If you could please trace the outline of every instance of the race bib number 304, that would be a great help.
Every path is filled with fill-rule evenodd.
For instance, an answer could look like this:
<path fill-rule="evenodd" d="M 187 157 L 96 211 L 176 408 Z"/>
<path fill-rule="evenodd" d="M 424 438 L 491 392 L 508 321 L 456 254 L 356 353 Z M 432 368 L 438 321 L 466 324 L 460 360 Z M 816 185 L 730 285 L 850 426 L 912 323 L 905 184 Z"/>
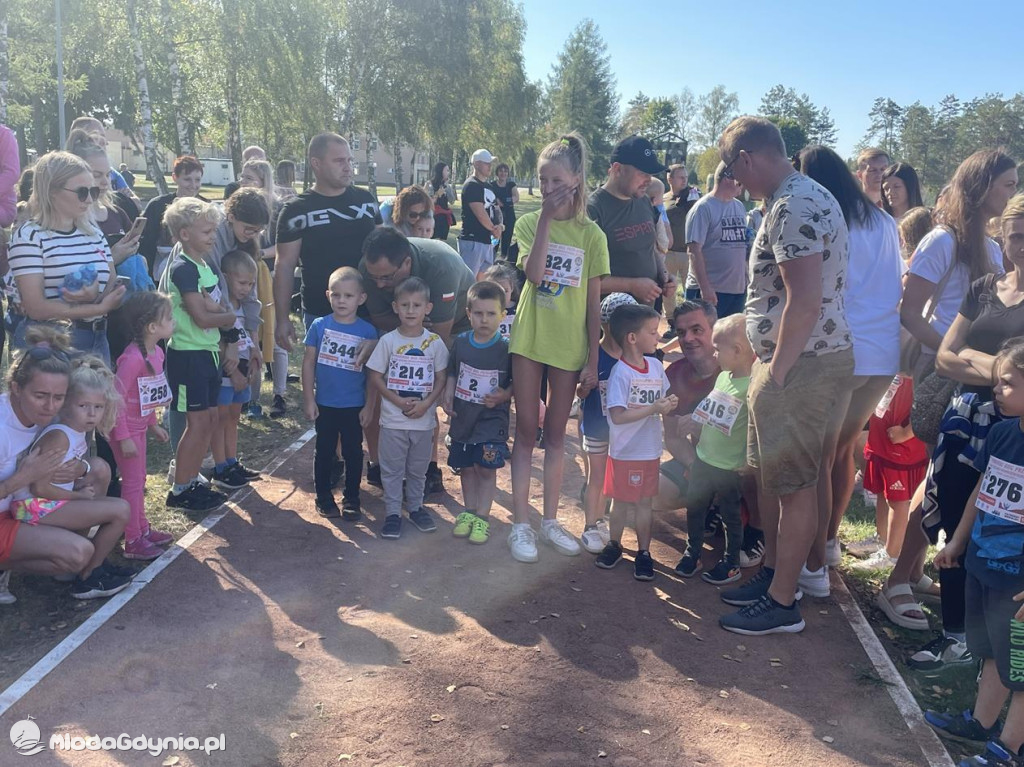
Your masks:
<path fill-rule="evenodd" d="M 1024 525 L 1024 467 L 1007 462 L 993 456 L 989 460 L 979 491 L 976 504 L 978 509 L 1002 519 Z"/>
<path fill-rule="evenodd" d="M 170 402 L 172 398 L 170 388 L 165 375 L 161 373 L 153 376 L 143 376 L 138 379 L 138 386 L 140 402 L 140 411 L 142 416 L 147 416 L 154 412 L 157 408 Z"/>
<path fill-rule="evenodd" d="M 396 355 L 391 357 L 389 365 L 387 388 L 394 391 L 413 393 L 428 394 L 433 390 L 434 376 L 433 359 L 428 357 L 407 355 Z"/>
<path fill-rule="evenodd" d="M 359 345 L 364 339 L 357 336 L 326 328 L 318 352 L 317 363 L 345 370 L 356 371 L 360 369 L 355 363 L 356 353 Z"/>
<path fill-rule="evenodd" d="M 693 420 L 711 427 L 729 436 L 735 423 L 743 404 L 740 399 L 726 392 L 713 389 L 710 394 L 702 401 L 694 411 L 692 415 Z"/>
<path fill-rule="evenodd" d="M 483 404 L 485 396 L 495 391 L 498 387 L 498 370 L 481 370 L 460 362 L 458 377 L 455 390 L 455 397 L 476 404 Z"/>
<path fill-rule="evenodd" d="M 642 408 L 653 404 L 661 398 L 662 394 L 662 381 L 658 379 L 639 378 L 630 380 L 628 401 L 627 402 L 627 408 Z"/>
<path fill-rule="evenodd" d="M 579 287 L 581 283 L 584 260 L 584 252 L 581 248 L 554 243 L 550 243 L 545 266 L 544 281 L 571 287 Z"/>

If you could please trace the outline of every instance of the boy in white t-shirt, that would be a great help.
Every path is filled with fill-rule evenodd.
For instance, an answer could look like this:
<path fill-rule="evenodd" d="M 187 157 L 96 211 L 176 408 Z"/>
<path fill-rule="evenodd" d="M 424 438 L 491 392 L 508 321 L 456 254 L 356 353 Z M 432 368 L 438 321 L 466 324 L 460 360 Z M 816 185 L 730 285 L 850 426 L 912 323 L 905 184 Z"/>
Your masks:
<path fill-rule="evenodd" d="M 423 505 L 425 479 L 433 444 L 433 432 L 437 425 L 436 410 L 445 388 L 449 352 L 439 335 L 423 328 L 423 321 L 432 309 L 429 286 L 417 277 L 408 277 L 394 289 L 393 309 L 399 318 L 400 326 L 381 338 L 366 364 L 369 385 L 381 395 L 379 454 L 386 515 L 381 534 L 383 538 L 398 539 L 401 534 L 402 489 L 404 481 L 406 509 L 413 524 L 422 532 L 434 532 L 437 524 Z"/>
<path fill-rule="evenodd" d="M 653 354 L 660 340 L 659 326 L 660 316 L 654 309 L 643 305 L 624 305 L 617 309 L 610 319 L 610 332 L 623 351 L 609 376 L 606 397 L 609 426 L 608 458 L 604 484 L 604 494 L 613 500 L 609 541 L 594 563 L 603 569 L 612 569 L 622 558 L 621 539 L 629 511 L 634 512 L 638 549 L 634 564 L 634 578 L 648 582 L 654 578 L 653 561 L 649 553 L 653 515 L 652 500 L 658 493 L 660 460 L 663 450 L 663 434 L 661 416 L 674 410 L 677 405 L 677 397 L 668 394 L 669 383 L 660 362 L 644 355 Z"/>

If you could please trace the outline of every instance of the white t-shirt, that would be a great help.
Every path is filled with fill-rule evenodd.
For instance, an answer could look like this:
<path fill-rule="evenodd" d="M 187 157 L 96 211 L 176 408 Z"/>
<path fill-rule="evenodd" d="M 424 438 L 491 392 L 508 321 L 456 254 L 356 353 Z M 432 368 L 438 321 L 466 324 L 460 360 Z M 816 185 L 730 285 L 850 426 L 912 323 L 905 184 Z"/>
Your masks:
<path fill-rule="evenodd" d="M 645 407 L 660 399 L 668 393 L 669 383 L 660 361 L 645 356 L 646 370 L 638 370 L 622 359 L 613 366 L 608 379 L 606 399 L 608 409 L 619 407 L 633 409 Z M 628 424 L 616 425 L 609 416 L 609 456 L 616 460 L 637 461 L 660 459 L 663 451 L 663 433 L 662 420 L 659 415 L 654 415 Z"/>
<path fill-rule="evenodd" d="M 847 320 L 852 334 L 855 365 L 854 375 L 894 375 L 898 372 L 900 352 L 900 329 L 899 308 L 902 292 L 902 259 L 900 254 L 898 229 L 895 220 L 885 212 L 875 209 L 869 226 L 856 223 L 849 228 L 849 265 L 847 271 L 845 303 Z"/>
<path fill-rule="evenodd" d="M 74 459 L 83 460 L 87 458 L 88 446 L 85 434 L 77 431 L 66 425 L 57 422 L 43 428 L 34 440 L 33 445 L 37 442 L 47 433 L 53 431 L 62 431 L 68 439 L 69 443 L 62 464 Z M 11 499 L 24 500 L 32 497 L 32 494 L 27 487 L 16 490 Z M 54 483 L 54 486 L 70 491 L 74 489 L 74 481 L 67 483 Z"/>
<path fill-rule="evenodd" d="M 937 226 L 922 239 L 913 255 L 909 272 L 937 285 L 941 282 L 953 259 L 954 241 L 950 231 Z M 954 320 L 969 289 L 971 280 L 968 267 L 958 262 L 946 284 L 929 324 L 940 335 L 944 335 Z M 1002 256 L 998 245 L 991 238 L 986 238 L 991 264 L 991 272 L 1002 273 Z M 923 352 L 935 355 L 935 350 L 922 346 Z"/>
<path fill-rule="evenodd" d="M 448 363 L 448 351 L 440 336 L 425 329 L 418 337 L 403 336 L 397 329 L 382 336 L 366 364 L 369 369 L 381 373 L 388 389 L 416 399 L 425 399 L 437 386 L 437 377 L 446 371 Z M 380 427 L 402 430 L 432 430 L 436 425 L 436 406 L 429 408 L 426 414 L 416 419 L 407 417 L 401 409 L 387 399 L 381 399 Z"/>
<path fill-rule="evenodd" d="M 5 393 L 0 396 L 0 481 L 8 479 L 15 473 L 18 461 L 33 443 L 39 430 L 37 426 L 24 426 L 16 416 L 10 404 L 9 394 Z M 0 511 L 5 511 L 9 508 L 12 496 L 0 497 Z"/>

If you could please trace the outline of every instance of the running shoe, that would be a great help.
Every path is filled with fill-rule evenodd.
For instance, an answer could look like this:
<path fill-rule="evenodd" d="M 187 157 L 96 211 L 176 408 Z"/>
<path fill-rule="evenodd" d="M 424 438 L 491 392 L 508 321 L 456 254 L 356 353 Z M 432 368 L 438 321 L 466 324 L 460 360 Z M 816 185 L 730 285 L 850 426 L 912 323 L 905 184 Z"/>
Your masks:
<path fill-rule="evenodd" d="M 410 520 L 421 532 L 430 533 L 436 531 L 436 523 L 429 511 L 424 507 L 421 506 L 420 508 L 409 512 L 408 515 Z"/>
<path fill-rule="evenodd" d="M 939 636 L 908 658 L 908 666 L 918 670 L 936 670 L 948 665 L 957 665 L 972 664 L 975 660 L 965 642 L 946 636 Z"/>
<path fill-rule="evenodd" d="M 244 465 L 240 462 L 236 461 L 234 465 L 238 467 L 240 474 L 250 481 L 263 479 L 263 476 L 261 472 L 250 468 Z"/>
<path fill-rule="evenodd" d="M 582 546 L 590 553 L 597 554 L 601 552 L 610 539 L 610 533 L 606 520 L 601 519 L 594 525 L 586 527 L 581 537 Z"/>
<path fill-rule="evenodd" d="M 536 531 L 527 523 L 513 523 L 508 539 L 508 543 L 513 559 L 526 564 L 538 561 L 537 538 Z"/>
<path fill-rule="evenodd" d="M 0 571 L 0 605 L 7 605 L 14 604 L 18 599 L 9 591 L 9 586 L 11 571 Z"/>
<path fill-rule="evenodd" d="M 150 561 L 159 558 L 164 552 L 164 550 L 155 545 L 143 535 L 141 535 L 137 538 L 130 541 L 125 540 L 123 555 L 125 559 L 145 561 Z"/>
<path fill-rule="evenodd" d="M 210 491 L 197 482 L 193 482 L 188 488 L 179 494 L 169 491 L 166 500 L 166 506 L 173 508 L 179 508 L 192 511 L 206 511 L 214 509 L 221 505 L 227 497 L 217 492 Z"/>
<path fill-rule="evenodd" d="M 737 634 L 757 636 L 775 633 L 798 633 L 804 629 L 805 623 L 800 614 L 799 605 L 795 600 L 791 607 L 785 608 L 779 605 L 766 594 L 761 599 L 742 608 L 738 612 L 723 616 L 718 621 L 723 629 Z"/>
<path fill-rule="evenodd" d="M 359 521 L 362 517 L 360 500 L 357 498 L 343 498 L 342 505 L 342 518 L 346 521 Z"/>
<path fill-rule="evenodd" d="M 842 563 L 842 551 L 838 539 L 833 538 L 826 541 L 826 545 L 825 564 L 831 568 L 836 568 Z"/>
<path fill-rule="evenodd" d="M 76 577 L 71 586 L 71 596 L 76 599 L 83 600 L 109 597 L 121 591 L 129 586 L 132 578 L 125 576 L 119 576 L 104 571 L 97 566 L 87 579 Z"/>
<path fill-rule="evenodd" d="M 575 556 L 581 553 L 582 549 L 578 541 L 556 520 L 542 520 L 539 536 L 541 541 L 551 546 L 560 553 L 567 556 Z"/>
<path fill-rule="evenodd" d="M 986 728 L 973 716 L 973 712 L 969 709 L 961 713 L 926 710 L 923 715 L 927 723 L 940 735 L 945 738 L 962 743 L 984 743 L 994 739 L 1000 735 L 1002 724 L 997 720 L 992 727 Z"/>
<path fill-rule="evenodd" d="M 388 539 L 397 539 L 401 537 L 402 519 L 400 515 L 395 514 L 393 515 L 387 515 L 381 531 L 381 537 Z"/>
<path fill-rule="evenodd" d="M 163 546 L 168 545 L 174 541 L 174 536 L 167 532 L 155 529 L 150 527 L 150 528 L 142 534 L 151 543 L 158 546 Z"/>
<path fill-rule="evenodd" d="M 763 540 L 758 540 L 747 547 L 741 548 L 740 557 L 740 567 L 745 569 L 758 566 L 762 563 L 764 555 L 765 547 Z"/>
<path fill-rule="evenodd" d="M 1011 752 L 1000 740 L 996 739 L 986 743 L 985 751 L 981 754 L 970 757 L 959 762 L 960 767 L 1022 767 L 1024 763 L 1024 756 Z"/>
<path fill-rule="evenodd" d="M 798 580 L 798 588 L 806 594 L 816 598 L 826 598 L 830 596 L 830 589 L 829 572 L 828 568 L 824 566 L 816 571 L 811 571 L 804 565 L 801 570 Z"/>
<path fill-rule="evenodd" d="M 702 564 L 698 555 L 688 550 L 676 565 L 674 571 L 682 577 L 687 578 L 695 577 L 702 569 Z"/>
<path fill-rule="evenodd" d="M 331 519 L 336 518 L 340 518 L 342 515 L 336 501 L 333 497 L 315 498 L 315 510 L 321 517 Z"/>
<path fill-rule="evenodd" d="M 653 560 L 648 550 L 639 550 L 634 561 L 634 578 L 639 581 L 654 581 L 655 573 Z"/>
<path fill-rule="evenodd" d="M 741 571 L 739 567 L 724 560 L 720 560 L 711 570 L 704 572 L 701 576 L 702 580 L 713 585 L 723 585 L 737 581 L 742 577 Z"/>
<path fill-rule="evenodd" d="M 279 395 L 274 395 L 273 403 L 268 414 L 270 418 L 276 419 L 284 416 L 287 411 L 287 403 L 283 396 Z"/>
<path fill-rule="evenodd" d="M 622 547 L 617 541 L 609 541 L 595 560 L 595 565 L 600 568 L 605 569 L 612 569 L 622 560 Z"/>
<path fill-rule="evenodd" d="M 428 467 L 425 477 L 424 495 L 430 495 L 444 492 L 443 476 L 440 467 L 435 463 L 431 463 Z"/>
<path fill-rule="evenodd" d="M 489 536 L 489 529 L 490 525 L 488 521 L 482 518 L 478 517 L 473 520 L 471 530 L 468 539 L 469 543 L 479 545 L 487 543 Z"/>
<path fill-rule="evenodd" d="M 862 571 L 870 571 L 893 568 L 896 563 L 896 559 L 890 556 L 885 548 L 881 547 L 873 554 L 866 559 L 853 563 L 850 567 L 851 570 Z"/>
<path fill-rule="evenodd" d="M 472 530 L 473 522 L 478 518 L 475 514 L 469 511 L 464 511 L 457 516 L 455 525 L 452 532 L 454 537 L 459 538 L 468 538 Z"/>
<path fill-rule="evenodd" d="M 220 471 L 215 470 L 212 477 L 212 484 L 216 487 L 223 490 L 232 491 L 238 490 L 248 486 L 249 480 L 236 468 L 238 464 L 233 464 Z"/>

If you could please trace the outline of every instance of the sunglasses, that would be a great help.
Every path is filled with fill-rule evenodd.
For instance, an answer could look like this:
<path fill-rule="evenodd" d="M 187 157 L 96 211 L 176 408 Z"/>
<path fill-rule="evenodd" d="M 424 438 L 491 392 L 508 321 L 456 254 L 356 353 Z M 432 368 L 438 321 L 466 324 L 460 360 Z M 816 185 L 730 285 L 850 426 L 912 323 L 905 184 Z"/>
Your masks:
<path fill-rule="evenodd" d="M 90 197 L 93 201 L 97 200 L 100 194 L 100 189 L 98 186 L 88 187 L 82 186 L 73 189 L 71 188 L 64 188 L 65 191 L 70 191 L 77 195 L 80 202 L 86 202 Z"/>
<path fill-rule="evenodd" d="M 407 213 L 409 220 L 415 221 L 424 218 L 428 217 L 428 211 L 411 211 Z"/>
<path fill-rule="evenodd" d="M 732 167 L 736 162 L 739 158 L 741 152 L 737 152 L 736 156 L 724 167 L 720 174 L 720 178 L 734 179 Z"/>

